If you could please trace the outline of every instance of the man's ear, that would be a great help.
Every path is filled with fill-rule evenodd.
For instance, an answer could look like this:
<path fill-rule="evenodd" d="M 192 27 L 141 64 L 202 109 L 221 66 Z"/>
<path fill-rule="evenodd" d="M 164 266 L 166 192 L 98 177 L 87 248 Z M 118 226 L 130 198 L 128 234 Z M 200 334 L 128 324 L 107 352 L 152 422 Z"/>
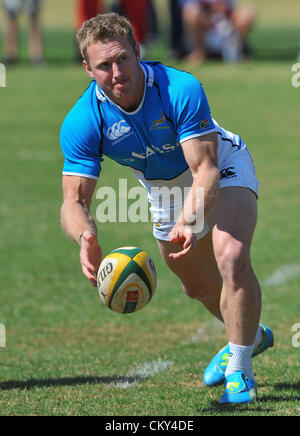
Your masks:
<path fill-rule="evenodd" d="M 135 53 L 136 55 L 139 62 L 141 59 L 141 52 L 140 45 L 137 41 L 136 44 Z"/>
<path fill-rule="evenodd" d="M 93 79 L 95 78 L 93 73 L 92 72 L 88 63 L 84 58 L 83 62 L 83 66 L 88 75 Z"/>

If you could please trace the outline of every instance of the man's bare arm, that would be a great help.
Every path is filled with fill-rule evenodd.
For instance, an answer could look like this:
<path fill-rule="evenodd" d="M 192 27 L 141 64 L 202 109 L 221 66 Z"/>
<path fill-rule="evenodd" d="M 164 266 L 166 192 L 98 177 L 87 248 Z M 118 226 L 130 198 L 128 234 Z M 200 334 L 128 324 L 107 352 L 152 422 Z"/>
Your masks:
<path fill-rule="evenodd" d="M 63 176 L 63 195 L 64 199 L 61 211 L 61 223 L 64 230 L 71 239 L 80 245 L 80 258 L 83 274 L 89 279 L 93 286 L 97 286 L 96 274 L 102 259 L 102 252 L 97 239 L 97 228 L 94 220 L 90 212 L 90 208 L 93 195 L 96 186 L 97 180 L 75 176 Z"/>
<path fill-rule="evenodd" d="M 196 209 L 197 207 L 204 207 L 204 215 L 205 217 L 213 205 L 219 188 L 219 173 L 217 153 L 218 145 L 216 132 L 207 135 L 189 140 L 182 144 L 183 151 L 187 162 L 188 163 L 193 175 L 193 183 L 189 194 L 185 203 L 183 222 L 189 224 L 189 212 L 191 212 L 193 216 L 197 216 L 198 211 Z M 196 202 L 197 196 L 197 188 L 204 188 L 204 204 L 200 204 Z"/>
<path fill-rule="evenodd" d="M 183 251 L 179 253 L 170 255 L 170 257 L 176 258 L 181 257 L 191 250 L 196 241 L 190 228 L 195 225 L 195 221 L 203 212 L 205 217 L 211 209 L 216 198 L 219 187 L 219 173 L 217 152 L 218 148 L 218 142 L 216 132 L 189 140 L 188 140 L 181 145 L 187 162 L 192 172 L 193 178 L 193 184 L 183 206 L 182 212 L 178 220 L 169 235 L 171 242 L 181 242 L 183 246 Z M 199 188 L 204 190 L 204 201 L 199 201 Z"/>
<path fill-rule="evenodd" d="M 82 233 L 87 230 L 96 235 L 97 235 L 97 228 L 94 220 L 90 212 L 90 207 L 97 180 L 75 176 L 63 176 L 62 187 L 63 185 L 63 195 L 64 201 L 61 210 L 61 223 L 63 228 L 69 237 L 74 241 L 80 244 L 79 238 Z"/>

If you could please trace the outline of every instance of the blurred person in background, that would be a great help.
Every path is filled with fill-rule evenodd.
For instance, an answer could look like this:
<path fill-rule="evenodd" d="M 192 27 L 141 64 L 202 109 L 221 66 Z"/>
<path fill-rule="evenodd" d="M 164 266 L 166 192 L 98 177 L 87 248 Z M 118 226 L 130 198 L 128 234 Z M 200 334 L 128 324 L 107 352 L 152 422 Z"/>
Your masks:
<path fill-rule="evenodd" d="M 95 17 L 99 14 L 104 12 L 104 4 L 103 0 L 76 0 L 75 7 L 75 31 L 81 28 L 82 25 L 85 21 Z M 82 62 L 82 57 L 80 52 L 78 49 L 77 44 L 75 38 L 74 39 L 76 52 L 75 56 L 78 61 Z"/>
<path fill-rule="evenodd" d="M 255 18 L 255 12 L 252 6 L 246 5 L 238 6 L 236 0 L 180 0 L 183 21 L 192 47 L 191 51 L 187 58 L 188 61 L 197 62 L 202 62 L 208 57 L 219 57 L 228 62 L 235 62 L 241 60 L 249 54 L 249 50 L 246 42 L 246 38 L 253 25 Z"/>
<path fill-rule="evenodd" d="M 183 22 L 181 10 L 181 0 L 169 0 L 170 20 L 170 30 L 171 34 L 170 37 L 171 53 L 170 53 L 172 57 L 179 59 L 185 56 L 187 52 L 185 45 L 184 39 Z"/>
<path fill-rule="evenodd" d="M 155 38 L 158 32 L 158 28 L 156 12 L 154 5 L 152 0 L 119 0 L 113 4 L 113 11 L 118 13 L 128 18 L 132 25 L 134 29 L 135 37 L 137 41 L 140 45 L 142 58 L 145 56 L 147 43 Z"/>
<path fill-rule="evenodd" d="M 99 14 L 104 12 L 104 8 L 103 1 L 101 0 L 77 0 L 76 7 L 76 29 L 79 29 L 83 23 L 85 21 L 98 15 Z"/>
<path fill-rule="evenodd" d="M 19 54 L 18 33 L 18 16 L 21 11 L 24 10 L 29 14 L 29 53 L 31 60 L 34 64 L 43 64 L 43 46 L 41 29 L 39 17 L 40 17 L 40 9 L 43 0 L 2 0 L 3 5 L 8 19 L 5 34 L 5 39 L 4 48 L 5 56 L 4 63 L 9 64 L 14 64 L 18 59 Z"/>

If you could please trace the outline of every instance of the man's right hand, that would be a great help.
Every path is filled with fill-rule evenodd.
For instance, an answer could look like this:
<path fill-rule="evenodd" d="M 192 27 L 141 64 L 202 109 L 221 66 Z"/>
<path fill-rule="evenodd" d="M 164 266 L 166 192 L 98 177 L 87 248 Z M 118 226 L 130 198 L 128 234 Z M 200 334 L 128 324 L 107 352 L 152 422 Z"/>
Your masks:
<path fill-rule="evenodd" d="M 94 234 L 89 231 L 84 231 L 80 239 L 80 247 L 81 245 L 80 254 L 80 259 L 82 267 L 82 273 L 86 276 L 93 286 L 97 287 L 97 276 L 98 270 L 102 260 L 102 251 L 98 243 L 97 238 Z"/>

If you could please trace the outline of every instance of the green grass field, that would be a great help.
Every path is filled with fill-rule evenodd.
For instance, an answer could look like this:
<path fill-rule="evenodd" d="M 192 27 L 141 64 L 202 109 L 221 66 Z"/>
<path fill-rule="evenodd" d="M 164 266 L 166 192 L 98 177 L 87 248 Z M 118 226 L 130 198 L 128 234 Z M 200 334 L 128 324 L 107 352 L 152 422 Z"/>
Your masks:
<path fill-rule="evenodd" d="M 285 265 L 300 266 L 299 224 L 300 220 L 299 193 L 300 180 L 299 161 L 299 137 L 300 89 L 291 87 L 291 66 L 296 62 L 298 30 L 295 13 L 300 11 L 295 2 L 291 0 L 290 21 L 280 21 L 281 13 L 272 11 L 259 25 L 252 37 L 255 56 L 253 60 L 241 65 L 231 66 L 210 62 L 200 67 L 192 67 L 179 63 L 174 65 L 193 72 L 204 84 L 214 117 L 224 127 L 240 134 L 247 143 L 255 161 L 258 176 L 260 180 L 259 219 L 252 252 L 253 264 L 263 288 L 263 321 L 273 328 L 276 347 L 253 360 L 260 400 L 256 405 L 235 408 L 221 407 L 218 403 L 223 387 L 207 389 L 202 381 L 203 370 L 212 356 L 226 341 L 224 330 L 200 305 L 183 294 L 179 282 L 163 264 L 152 236 L 151 223 L 104 224 L 98 229 L 104 254 L 120 246 L 133 245 L 144 248 L 151 254 L 158 271 L 158 286 L 151 304 L 137 314 L 119 315 L 106 309 L 81 272 L 77 247 L 69 241 L 60 228 L 59 217 L 61 202 L 61 173 L 63 161 L 59 145 L 59 131 L 63 118 L 90 82 L 74 59 L 74 51 L 71 27 L 63 28 L 63 22 L 56 27 L 53 11 L 45 31 L 47 64 L 37 69 L 25 62 L 7 69 L 7 88 L 0 88 L 1 190 L 0 215 L 1 219 L 0 270 L 1 296 L 0 323 L 6 326 L 6 348 L 0 348 L 0 415 L 74 415 L 133 416 L 154 415 L 165 416 L 240 415 L 300 415 L 300 379 L 299 368 L 300 348 L 292 345 L 292 325 L 300 323 L 299 274 L 276 285 L 268 285 L 267 281 L 277 269 Z M 128 178 L 129 187 L 137 184 L 129 171 L 106 158 L 99 186 L 117 186 L 119 178 Z M 150 56 L 164 61 L 165 45 L 164 40 L 152 48 Z M 22 59 L 26 58 L 25 45 L 22 41 Z M 95 213 L 97 200 L 92 207 Z"/>

